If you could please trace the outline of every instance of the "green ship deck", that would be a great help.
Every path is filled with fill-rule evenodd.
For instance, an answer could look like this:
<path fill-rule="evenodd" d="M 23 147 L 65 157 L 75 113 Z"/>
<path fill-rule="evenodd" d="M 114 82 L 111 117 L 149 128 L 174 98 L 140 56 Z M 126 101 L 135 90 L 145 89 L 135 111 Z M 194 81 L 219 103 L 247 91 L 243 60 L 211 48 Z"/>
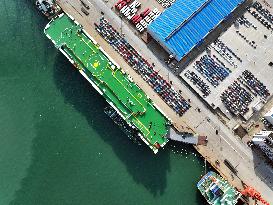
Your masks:
<path fill-rule="evenodd" d="M 65 56 L 78 68 L 81 73 L 92 85 L 120 114 L 128 123 L 137 127 L 141 134 L 144 141 L 156 152 L 158 147 L 164 146 L 168 140 L 167 141 L 166 135 L 168 131 L 168 127 L 169 121 L 158 108 L 155 107 L 153 103 L 141 89 L 133 82 L 131 77 L 126 74 L 100 47 L 82 28 L 83 27 L 66 14 L 62 14 L 51 21 L 46 27 L 44 31 L 46 35 Z"/>
<path fill-rule="evenodd" d="M 202 179 L 198 182 L 197 187 L 201 193 L 205 198 L 209 204 L 214 205 L 234 205 L 237 203 L 238 199 L 241 195 L 238 191 L 225 180 L 220 176 L 214 172 L 210 171 L 206 175 L 202 177 Z"/>

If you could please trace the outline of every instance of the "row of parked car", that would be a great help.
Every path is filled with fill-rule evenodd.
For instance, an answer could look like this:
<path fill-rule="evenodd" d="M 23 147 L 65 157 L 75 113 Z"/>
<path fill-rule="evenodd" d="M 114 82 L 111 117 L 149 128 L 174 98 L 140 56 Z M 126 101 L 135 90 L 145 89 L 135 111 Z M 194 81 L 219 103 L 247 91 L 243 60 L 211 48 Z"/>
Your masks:
<path fill-rule="evenodd" d="M 241 25 L 244 25 L 248 28 L 252 27 L 256 30 L 257 30 L 257 26 L 256 26 L 251 22 L 250 21 L 250 20 L 243 16 L 239 17 L 236 21 Z"/>
<path fill-rule="evenodd" d="M 167 8 L 171 6 L 175 1 L 176 0 L 157 0 L 158 3 L 162 5 L 163 8 Z"/>
<path fill-rule="evenodd" d="M 270 11 L 262 7 L 264 6 L 260 5 L 262 4 L 258 2 L 254 2 L 253 7 L 254 8 L 265 18 L 272 24 L 273 24 L 273 16 L 270 12 Z"/>
<path fill-rule="evenodd" d="M 196 61 L 194 65 L 194 68 L 209 82 L 215 87 L 217 87 L 220 83 L 222 81 L 230 74 L 230 70 L 228 68 L 224 67 L 215 61 L 211 56 L 205 55 L 200 58 L 200 61 Z"/>
<path fill-rule="evenodd" d="M 253 75 L 250 71 L 246 70 L 242 73 L 241 77 L 245 82 L 248 88 L 258 95 L 264 99 L 267 99 L 270 95 L 269 91 L 265 85 Z"/>
<path fill-rule="evenodd" d="M 251 102 L 252 102 L 254 98 L 245 88 L 241 86 L 239 82 L 235 81 L 221 94 L 221 99 L 224 104 L 228 110 L 234 114 L 234 115 L 239 116 L 239 115 L 244 116 L 249 110 L 249 106 Z"/>
<path fill-rule="evenodd" d="M 188 72 L 184 72 L 186 73 L 184 74 L 186 78 L 187 78 L 203 93 L 203 97 L 206 98 L 211 92 L 210 88 L 195 72 L 191 71 L 186 71 Z"/>
<path fill-rule="evenodd" d="M 239 58 L 237 54 L 219 39 L 218 39 L 213 43 L 211 44 L 211 48 L 212 46 L 218 54 L 219 53 L 228 63 L 236 68 L 237 68 L 237 65 L 234 60 L 234 56 L 239 62 L 243 62 L 242 61 L 240 57 Z"/>
<path fill-rule="evenodd" d="M 252 47 L 255 49 L 257 48 L 256 42 L 254 41 L 250 41 L 252 40 L 247 39 L 247 37 L 239 31 L 237 29 L 236 33 L 247 43 Z"/>
<path fill-rule="evenodd" d="M 113 27 L 109 22 L 109 21 L 102 17 L 99 24 L 95 24 L 97 32 L 120 54 L 123 58 L 135 71 L 141 75 L 141 76 L 156 92 L 173 110 L 175 110 L 178 115 L 181 116 L 190 108 L 189 102 L 182 97 L 180 93 L 179 93 L 172 87 L 171 82 L 166 81 L 154 68 L 153 64 L 151 65 L 147 60 L 143 58 L 139 52 L 135 50 L 129 42 L 117 31 Z"/>
<path fill-rule="evenodd" d="M 155 8 L 152 10 L 149 8 L 144 9 L 142 12 L 138 12 L 141 8 L 141 4 L 139 1 L 135 0 L 118 0 L 115 5 L 116 10 L 120 13 L 121 16 L 123 16 L 133 24 L 139 32 L 143 32 L 154 19 L 155 19 L 162 13 L 156 8 Z"/>
<path fill-rule="evenodd" d="M 255 11 L 251 11 L 249 8 L 248 10 L 252 16 L 256 19 L 264 26 L 269 30 L 272 30 L 272 25 L 266 20 L 268 19 L 263 18 L 263 16 L 259 14 L 259 13 Z"/>

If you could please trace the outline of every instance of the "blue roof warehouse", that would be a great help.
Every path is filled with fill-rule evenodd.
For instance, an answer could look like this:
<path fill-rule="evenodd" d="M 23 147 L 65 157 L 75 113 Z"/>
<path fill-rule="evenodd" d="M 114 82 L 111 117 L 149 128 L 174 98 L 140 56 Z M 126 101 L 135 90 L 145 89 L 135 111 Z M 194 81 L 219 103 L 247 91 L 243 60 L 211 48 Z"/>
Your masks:
<path fill-rule="evenodd" d="M 224 20 L 228 18 L 231 13 L 241 4 L 246 0 L 177 0 L 172 6 L 168 8 L 157 18 L 148 26 L 148 33 L 170 54 L 171 54 L 179 61 L 186 55 L 195 47 L 202 43 L 205 37 Z"/>

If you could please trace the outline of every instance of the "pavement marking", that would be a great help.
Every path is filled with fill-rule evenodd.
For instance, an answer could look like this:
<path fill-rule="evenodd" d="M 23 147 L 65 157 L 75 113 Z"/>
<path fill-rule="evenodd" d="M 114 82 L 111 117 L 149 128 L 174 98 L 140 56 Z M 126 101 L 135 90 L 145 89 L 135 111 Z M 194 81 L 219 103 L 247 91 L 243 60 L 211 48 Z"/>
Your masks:
<path fill-rule="evenodd" d="M 217 135 L 220 136 L 233 150 L 234 151 L 243 159 L 245 160 L 245 158 L 235 149 L 234 148 L 221 134 Z M 215 129 L 216 128 L 209 123 L 207 123 L 214 131 Z"/>

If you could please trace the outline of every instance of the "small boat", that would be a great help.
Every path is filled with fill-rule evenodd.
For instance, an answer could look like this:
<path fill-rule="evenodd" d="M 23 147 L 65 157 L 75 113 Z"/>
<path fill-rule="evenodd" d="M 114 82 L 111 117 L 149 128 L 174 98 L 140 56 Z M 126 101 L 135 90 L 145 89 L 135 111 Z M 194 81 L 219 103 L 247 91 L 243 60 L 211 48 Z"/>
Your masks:
<path fill-rule="evenodd" d="M 57 15 L 61 10 L 61 8 L 54 2 L 56 1 L 50 0 L 36 0 L 35 4 L 38 10 L 42 13 L 49 19 L 50 19 Z"/>

